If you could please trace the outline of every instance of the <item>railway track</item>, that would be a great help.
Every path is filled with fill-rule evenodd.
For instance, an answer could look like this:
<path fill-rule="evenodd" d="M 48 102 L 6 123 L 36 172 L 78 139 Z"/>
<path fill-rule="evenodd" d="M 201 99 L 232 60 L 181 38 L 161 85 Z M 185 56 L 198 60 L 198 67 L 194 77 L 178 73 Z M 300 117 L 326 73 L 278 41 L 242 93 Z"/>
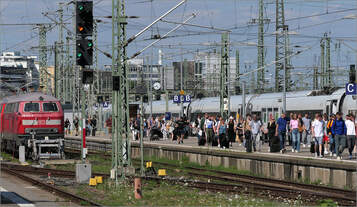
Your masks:
<path fill-rule="evenodd" d="M 13 169 L 5 167 L 3 167 L 0 169 L 9 174 L 17 177 L 25 181 L 30 183 L 48 191 L 56 193 L 58 195 L 71 201 L 79 204 L 83 204 L 83 202 L 92 206 L 103 206 L 99 204 L 86 198 L 70 193 L 59 188 L 53 185 L 42 182 L 31 177 L 25 174 L 24 174 L 13 168 Z"/>
<path fill-rule="evenodd" d="M 319 200 L 322 198 L 331 198 L 338 202 L 340 205 L 347 206 L 356 205 L 355 196 L 351 194 L 352 192 L 345 190 L 341 190 L 338 192 L 328 193 L 312 189 L 297 188 L 290 185 L 284 185 L 272 184 L 267 182 L 263 183 L 252 180 L 245 180 L 224 176 L 218 174 L 212 175 L 205 174 L 203 169 L 190 167 L 186 167 L 190 170 L 187 174 L 197 178 L 209 179 L 212 181 L 206 182 L 199 180 L 167 177 L 167 178 L 148 176 L 143 178 L 147 180 L 153 180 L 159 182 L 165 181 L 174 184 L 185 185 L 183 186 L 217 192 L 222 192 L 246 194 L 254 194 L 260 196 L 271 198 L 292 199 L 296 199 L 298 195 L 308 203 L 314 204 L 313 201 Z M 28 166 L 23 166 L 15 164 L 2 164 L 2 169 L 4 169 L 12 174 L 16 173 L 24 176 L 22 173 L 47 175 L 49 173 L 53 176 L 74 178 L 75 174 L 74 171 L 59 170 L 55 169 L 39 168 Z M 179 166 L 171 164 L 159 162 L 154 162 L 154 163 L 171 167 L 176 168 Z M 108 178 L 110 174 L 94 173 L 94 175 L 102 176 Z M 43 183 L 45 188 L 54 187 L 54 186 Z M 79 201 L 81 198 L 75 195 L 73 199 Z M 233 173 L 226 173 L 230 175 L 241 176 Z M 226 183 L 220 183 L 216 181 L 223 181 Z M 34 179 L 27 176 L 27 179 Z M 341 195 L 341 191 L 346 192 Z M 221 171 L 217 171 L 216 173 L 221 173 Z M 251 178 L 256 178 L 251 176 L 247 176 Z M 35 184 L 41 181 L 35 181 Z M 58 193 L 63 195 L 63 192 Z M 261 180 L 265 180 L 262 177 Z"/>
<path fill-rule="evenodd" d="M 187 171 L 187 174 L 193 177 L 197 177 L 209 179 L 217 181 L 222 181 L 238 185 L 242 185 L 251 188 L 253 185 L 255 189 L 259 189 L 269 191 L 270 195 L 273 192 L 279 192 L 278 196 L 284 195 L 288 198 L 292 198 L 289 194 L 293 193 L 293 198 L 295 198 L 298 193 L 306 198 L 318 199 L 325 198 L 330 198 L 338 201 L 340 205 L 356 205 L 356 191 L 340 189 L 324 186 L 300 183 L 282 180 L 273 179 L 240 174 L 232 173 L 210 169 L 205 169 L 193 167 L 189 167 L 155 161 L 154 164 L 160 165 L 165 167 L 174 168 L 182 168 Z M 206 184 L 202 185 L 207 189 L 211 190 L 215 190 L 215 188 L 210 189 L 206 187 L 214 184 Z M 196 183 L 194 187 L 200 188 L 204 188 Z M 224 190 L 228 187 L 224 187 L 220 190 Z M 93 154 L 97 154 L 99 152 L 93 152 Z"/>
<path fill-rule="evenodd" d="M 50 173 L 52 177 L 53 176 L 70 178 L 74 178 L 76 176 L 74 171 L 63 170 L 46 168 L 41 168 L 30 166 L 24 166 L 16 164 L 1 163 L 1 168 L 4 169 L 12 170 L 18 172 L 33 174 L 42 175 L 48 175 L 48 173 Z M 97 176 L 108 177 L 110 176 L 108 174 L 100 173 L 93 173 L 93 176 Z"/>
<path fill-rule="evenodd" d="M 193 177 L 198 177 L 213 180 L 239 184 L 250 188 L 252 187 L 258 190 L 266 190 L 279 192 L 284 193 L 284 196 L 291 197 L 285 193 L 294 193 L 296 198 L 296 193 L 300 194 L 307 198 L 312 196 L 319 198 L 330 198 L 335 200 L 341 204 L 348 205 L 356 205 L 356 192 L 354 191 L 334 188 L 323 186 L 308 184 L 299 183 L 288 181 L 265 178 L 253 176 L 239 174 L 209 169 L 205 169 L 193 167 L 188 167 L 155 161 L 154 163 L 165 167 L 174 168 L 181 168 L 187 170 L 187 174 Z"/>

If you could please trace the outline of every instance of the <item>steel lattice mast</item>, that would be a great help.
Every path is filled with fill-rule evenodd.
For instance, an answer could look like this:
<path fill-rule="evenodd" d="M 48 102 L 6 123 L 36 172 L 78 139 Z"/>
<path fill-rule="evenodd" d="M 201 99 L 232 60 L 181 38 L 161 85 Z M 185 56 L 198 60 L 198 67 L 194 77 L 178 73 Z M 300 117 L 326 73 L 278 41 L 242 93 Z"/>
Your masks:
<path fill-rule="evenodd" d="M 283 64 L 285 64 L 281 61 L 278 61 L 285 57 L 284 38 L 284 33 L 283 31 L 286 26 L 285 24 L 284 7 L 284 0 L 276 0 L 276 41 L 275 62 L 276 60 L 275 67 L 275 90 L 276 92 L 281 91 L 282 87 L 282 78 Z"/>
<path fill-rule="evenodd" d="M 222 36 L 221 58 L 221 62 L 220 81 L 220 113 L 223 118 L 227 118 L 228 114 L 229 108 L 229 84 L 228 86 L 229 79 L 228 81 L 230 71 L 229 60 L 229 33 L 223 33 Z M 225 110 L 225 104 L 227 104 L 228 108 L 228 110 Z"/>
<path fill-rule="evenodd" d="M 92 108 L 92 107 L 96 102 L 96 98 L 99 93 L 99 75 L 98 60 L 97 39 L 97 22 L 95 19 L 93 22 L 93 44 L 95 47 L 94 46 L 93 60 L 94 68 L 93 73 L 93 77 L 94 83 L 90 85 L 90 96 L 89 106 L 91 106 L 90 109 L 90 114 L 93 115 Z"/>
<path fill-rule="evenodd" d="M 39 60 L 40 80 L 40 87 L 41 87 L 43 92 L 48 93 L 48 81 L 47 62 L 47 34 L 47 30 L 45 26 L 46 25 L 41 24 L 40 26 L 39 24 Z"/>
<path fill-rule="evenodd" d="M 129 132 L 129 116 L 128 93 L 127 69 L 126 64 L 127 55 L 126 50 L 126 25 L 127 23 L 125 15 L 125 0 L 112 0 L 112 65 L 113 87 L 112 103 L 113 117 L 112 126 L 113 124 L 112 143 L 113 148 L 112 161 L 112 167 L 114 168 L 116 180 L 118 175 L 118 170 L 120 170 L 120 175 L 124 178 L 124 166 L 130 165 L 130 141 L 128 136 Z M 123 150 L 128 148 L 127 155 L 123 155 Z"/>
<path fill-rule="evenodd" d="M 258 22 L 259 20 L 258 37 L 258 68 L 262 68 L 263 67 L 265 63 L 264 44 L 264 24 L 263 5 L 263 0 L 259 0 L 259 17 Z M 264 70 L 260 70 L 257 75 L 257 80 L 258 92 L 260 92 L 260 93 L 264 91 L 265 75 L 265 70 L 263 69 Z"/>
<path fill-rule="evenodd" d="M 58 44 L 56 48 L 57 50 L 56 52 L 57 56 L 56 61 L 57 61 L 56 73 L 56 97 L 61 100 L 62 103 L 64 100 L 64 92 L 65 94 L 64 85 L 64 71 L 63 62 L 64 58 L 63 54 L 64 50 L 63 33 L 63 3 L 59 3 L 59 8 L 58 12 L 59 18 L 59 29 Z"/>

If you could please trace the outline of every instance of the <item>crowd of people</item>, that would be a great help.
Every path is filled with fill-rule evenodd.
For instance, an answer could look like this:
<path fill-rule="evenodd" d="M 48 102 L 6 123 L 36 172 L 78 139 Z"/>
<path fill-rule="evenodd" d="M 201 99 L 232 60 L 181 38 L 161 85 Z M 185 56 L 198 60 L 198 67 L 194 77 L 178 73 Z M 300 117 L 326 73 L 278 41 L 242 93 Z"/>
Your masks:
<path fill-rule="evenodd" d="M 181 117 L 174 119 L 165 120 L 164 116 L 153 117 L 148 119 L 143 119 L 143 136 L 151 138 L 149 140 L 159 139 L 177 141 L 178 144 L 183 143 L 185 137 L 190 136 L 198 136 L 198 145 L 202 146 L 206 145 L 215 146 L 222 148 L 231 148 L 233 142 L 238 142 L 238 146 L 243 146 L 247 152 L 261 152 L 263 143 L 268 143 L 269 147 L 269 152 L 276 152 L 285 153 L 289 147 L 293 153 L 300 153 L 303 148 L 307 149 L 317 157 L 323 157 L 328 156 L 340 159 L 343 152 L 347 147 L 350 160 L 352 157 L 353 153 L 357 153 L 356 124 L 355 117 L 351 114 L 346 115 L 344 120 L 341 113 L 334 114 L 329 117 L 325 114 L 316 114 L 311 118 L 308 114 L 292 113 L 288 116 L 284 113 L 276 120 L 271 114 L 268 121 L 265 125 L 256 114 L 250 115 L 236 119 L 231 116 L 226 121 L 223 117 L 204 114 L 204 116 L 198 115 L 198 117 L 190 122 L 186 117 Z M 133 140 L 138 140 L 140 137 L 140 114 L 135 119 L 131 119 L 130 125 L 133 133 Z"/>
<path fill-rule="evenodd" d="M 288 145 L 290 150 L 295 153 L 300 153 L 302 148 L 306 148 L 317 157 L 321 157 L 328 156 L 340 159 L 343 152 L 347 147 L 349 157 L 351 160 L 353 153 L 357 153 L 357 126 L 355 117 L 351 114 L 346 115 L 344 120 L 342 113 L 333 114 L 329 117 L 325 114 L 315 114 L 312 119 L 308 113 L 304 114 L 298 113 L 292 113 L 288 116 L 284 112 L 276 121 L 274 116 L 270 115 L 268 123 L 264 124 L 256 114 L 250 115 L 236 119 L 231 116 L 226 121 L 223 117 L 205 114 L 204 116 L 198 115 L 197 118 L 190 122 L 186 117 L 182 117 L 167 119 L 163 116 L 152 117 L 148 119 L 143 119 L 142 126 L 140 120 L 140 114 L 130 120 L 130 128 L 132 132 L 132 140 L 139 140 L 142 127 L 143 137 L 147 137 L 151 140 L 159 140 L 159 139 L 175 141 L 181 145 L 188 136 L 198 136 L 198 145 L 202 146 L 206 145 L 215 146 L 222 148 L 229 148 L 233 146 L 232 143 L 237 142 L 239 146 L 243 146 L 247 152 L 261 152 L 263 143 L 268 143 L 269 147 L 269 152 L 275 152 L 286 153 Z M 79 136 L 79 120 L 76 116 L 73 121 L 72 125 L 67 118 L 64 123 L 65 134 L 70 134 L 72 127 L 74 135 Z M 96 116 L 86 119 L 86 136 L 95 136 L 97 125 Z M 112 125 L 112 120 L 110 116 L 105 122 L 105 126 L 110 134 Z"/>
<path fill-rule="evenodd" d="M 80 124 L 79 119 L 77 116 L 73 119 L 73 121 L 72 125 L 68 118 L 64 121 L 64 125 L 65 135 L 67 135 L 71 134 L 71 129 L 72 129 L 75 136 L 78 136 L 79 134 L 79 128 Z M 86 136 L 94 136 L 96 135 L 97 127 L 97 120 L 95 115 L 91 116 L 93 117 L 88 117 L 85 122 Z"/>
<path fill-rule="evenodd" d="M 185 118 L 187 117 L 182 117 L 174 119 L 165 120 L 164 116 L 159 116 L 157 117 L 152 117 L 148 119 L 143 118 L 143 137 L 148 137 L 152 140 L 159 139 L 167 140 L 169 139 L 173 141 L 177 140 L 178 144 L 182 144 L 184 140 L 184 137 L 189 135 L 190 131 L 190 122 Z M 140 131 L 141 133 L 140 126 L 141 126 L 140 121 L 140 115 L 137 115 L 137 117 L 130 120 L 130 127 L 132 131 L 133 136 L 133 140 L 137 140 L 140 139 Z"/>
<path fill-rule="evenodd" d="M 327 155 L 340 159 L 345 148 L 348 148 L 349 158 L 352 159 L 352 153 L 357 153 L 357 141 L 356 137 L 357 129 L 355 117 L 351 114 L 346 115 L 346 119 L 344 121 L 342 113 L 333 114 L 329 117 L 325 114 L 316 114 L 312 120 L 307 113 L 303 116 L 292 112 L 288 118 L 284 112 L 277 120 L 272 116 L 269 117 L 269 121 L 265 126 L 256 115 L 247 115 L 244 120 L 242 117 L 238 121 L 231 117 L 226 121 L 219 117 L 209 116 L 206 113 L 204 117 L 197 116 L 196 125 L 199 131 L 198 136 L 199 140 L 204 139 L 204 141 L 199 141 L 199 146 L 206 142 L 210 145 L 225 148 L 232 146 L 232 142 L 238 141 L 240 146 L 243 144 L 247 152 L 256 151 L 261 151 L 263 142 L 268 142 L 270 152 L 279 152 L 284 153 L 287 149 L 287 145 L 291 146 L 291 151 L 297 153 L 301 152 L 301 147 L 306 148 L 307 146 L 316 157 L 323 157 Z"/>

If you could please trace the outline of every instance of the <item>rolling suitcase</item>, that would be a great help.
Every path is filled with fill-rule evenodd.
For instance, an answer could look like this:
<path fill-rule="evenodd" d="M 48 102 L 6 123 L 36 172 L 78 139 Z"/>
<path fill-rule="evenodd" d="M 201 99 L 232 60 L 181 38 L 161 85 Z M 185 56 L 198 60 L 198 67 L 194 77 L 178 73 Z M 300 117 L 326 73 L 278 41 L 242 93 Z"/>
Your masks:
<path fill-rule="evenodd" d="M 278 136 L 273 136 L 273 137 L 271 141 L 270 148 L 270 152 L 279 152 L 280 150 L 280 140 Z"/>
<path fill-rule="evenodd" d="M 218 146 L 218 137 L 215 135 L 213 138 L 212 142 L 212 146 Z"/>
<path fill-rule="evenodd" d="M 203 137 L 201 137 L 198 141 L 198 146 L 204 146 L 206 143 L 206 139 Z"/>
<path fill-rule="evenodd" d="M 221 143 L 222 147 L 224 147 L 228 149 L 229 147 L 229 141 L 227 137 L 225 137 L 224 139 L 223 137 L 222 144 Z"/>

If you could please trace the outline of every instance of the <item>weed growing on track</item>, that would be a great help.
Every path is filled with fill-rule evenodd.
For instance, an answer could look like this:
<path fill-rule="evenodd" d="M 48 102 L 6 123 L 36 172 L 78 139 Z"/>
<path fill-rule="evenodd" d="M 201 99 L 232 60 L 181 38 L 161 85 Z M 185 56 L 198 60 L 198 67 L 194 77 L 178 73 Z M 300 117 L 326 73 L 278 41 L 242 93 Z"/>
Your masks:
<path fill-rule="evenodd" d="M 277 202 L 260 199 L 249 195 L 227 194 L 224 193 L 203 191 L 179 185 L 174 185 L 169 183 L 143 180 L 142 185 L 143 199 L 139 200 L 135 199 L 133 192 L 134 188 L 133 184 L 129 183 L 120 184 L 116 189 L 113 184 L 106 181 L 102 184 L 95 187 L 90 187 L 86 185 L 80 185 L 77 189 L 77 194 L 81 196 L 91 198 L 95 201 L 106 206 L 281 206 L 282 204 Z"/>

